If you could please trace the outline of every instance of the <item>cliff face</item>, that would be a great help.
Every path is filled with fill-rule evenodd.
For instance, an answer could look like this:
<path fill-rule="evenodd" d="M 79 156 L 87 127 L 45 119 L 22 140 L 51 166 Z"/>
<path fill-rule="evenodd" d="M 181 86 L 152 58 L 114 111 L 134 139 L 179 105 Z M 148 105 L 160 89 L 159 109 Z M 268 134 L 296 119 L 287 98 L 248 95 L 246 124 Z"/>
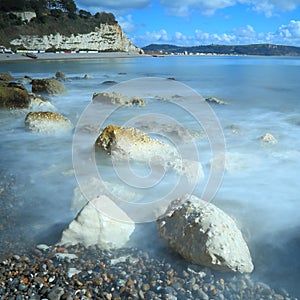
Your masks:
<path fill-rule="evenodd" d="M 118 24 L 113 25 L 101 24 L 99 28 L 95 28 L 95 31 L 89 33 L 66 36 L 59 34 L 60 33 L 41 36 L 20 35 L 20 38 L 15 39 L 10 42 L 11 45 L 20 48 L 30 50 L 46 50 L 50 49 L 61 50 L 85 50 L 108 51 L 140 52 L 142 50 L 135 46 L 134 46 Z"/>
<path fill-rule="evenodd" d="M 34 12 L 29 11 L 25 11 L 23 12 L 9 12 L 12 14 L 21 19 L 22 22 L 29 22 L 34 18 L 36 18 L 36 13 Z"/>

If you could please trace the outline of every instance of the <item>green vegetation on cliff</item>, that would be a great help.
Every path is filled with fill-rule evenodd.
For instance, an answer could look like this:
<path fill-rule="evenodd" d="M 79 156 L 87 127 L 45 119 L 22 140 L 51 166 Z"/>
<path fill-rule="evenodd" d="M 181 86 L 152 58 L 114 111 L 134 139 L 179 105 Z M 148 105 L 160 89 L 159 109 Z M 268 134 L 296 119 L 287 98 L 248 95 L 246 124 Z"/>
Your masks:
<path fill-rule="evenodd" d="M 262 44 L 240 45 L 204 45 L 188 47 L 171 45 L 165 44 L 152 44 L 143 48 L 145 53 L 149 53 L 156 54 L 154 53 L 171 54 L 183 54 L 181 53 L 190 54 L 213 54 L 236 55 L 251 55 L 274 56 L 300 56 L 300 47 L 289 46 L 268 44 Z"/>
<path fill-rule="evenodd" d="M 78 10 L 73 0 L 0 0 L 0 45 L 10 48 L 10 41 L 22 35 L 33 35 L 40 36 L 58 33 L 69 36 L 70 34 L 87 33 L 95 30 L 95 27 L 99 27 L 100 24 L 117 24 L 115 17 L 112 13 L 101 12 L 94 15 L 87 11 L 83 10 Z M 27 11 L 36 13 L 36 17 L 29 21 L 22 21 L 21 18 L 16 15 L 15 12 L 29 12 Z"/>

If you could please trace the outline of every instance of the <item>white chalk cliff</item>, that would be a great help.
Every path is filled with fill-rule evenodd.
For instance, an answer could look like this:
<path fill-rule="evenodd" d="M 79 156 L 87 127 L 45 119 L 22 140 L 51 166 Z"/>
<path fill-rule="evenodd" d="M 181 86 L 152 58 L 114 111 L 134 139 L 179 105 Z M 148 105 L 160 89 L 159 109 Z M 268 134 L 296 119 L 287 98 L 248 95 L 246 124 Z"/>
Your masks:
<path fill-rule="evenodd" d="M 142 50 L 133 44 L 118 24 L 113 25 L 105 24 L 100 24 L 100 28 L 96 27 L 94 32 L 82 34 L 72 34 L 69 36 L 64 36 L 59 33 L 41 36 L 26 35 L 22 35 L 18 38 L 11 41 L 10 44 L 17 47 L 29 50 L 46 50 L 50 49 L 63 50 L 83 50 L 106 51 L 140 52 Z"/>

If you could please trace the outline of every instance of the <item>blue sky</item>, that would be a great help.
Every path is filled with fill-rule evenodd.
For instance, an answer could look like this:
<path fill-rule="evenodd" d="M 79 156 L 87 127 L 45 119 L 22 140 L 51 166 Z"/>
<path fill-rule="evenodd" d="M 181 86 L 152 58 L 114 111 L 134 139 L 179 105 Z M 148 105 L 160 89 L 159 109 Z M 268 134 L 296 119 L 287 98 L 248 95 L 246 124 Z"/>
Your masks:
<path fill-rule="evenodd" d="M 300 46 L 300 0 L 153 0 L 75 0 L 79 9 L 87 10 L 93 13 L 105 11 L 114 13 L 119 23 L 128 36 L 137 46 L 142 47 L 152 43 L 163 43 L 190 46 L 194 45 L 219 44 L 234 44 L 267 43 Z"/>

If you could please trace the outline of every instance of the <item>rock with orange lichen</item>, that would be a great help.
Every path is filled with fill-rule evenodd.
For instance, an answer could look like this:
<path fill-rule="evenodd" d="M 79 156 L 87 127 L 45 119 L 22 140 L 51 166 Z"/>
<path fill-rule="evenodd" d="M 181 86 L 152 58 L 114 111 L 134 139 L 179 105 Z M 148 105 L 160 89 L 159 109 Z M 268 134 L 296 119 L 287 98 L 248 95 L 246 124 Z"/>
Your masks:
<path fill-rule="evenodd" d="M 70 120 L 63 116 L 57 113 L 46 111 L 48 112 L 44 112 L 40 111 L 41 112 L 32 112 L 28 113 L 25 119 L 25 125 L 27 129 L 34 132 L 47 133 L 63 132 L 72 130 L 73 126 Z"/>
<path fill-rule="evenodd" d="M 203 178 L 203 171 L 200 162 L 182 158 L 182 154 L 178 152 L 175 146 L 151 137 L 147 134 L 140 130 L 135 128 L 126 128 L 109 124 L 102 132 L 95 142 L 95 146 L 96 150 L 102 150 L 111 155 L 114 160 L 128 160 L 145 163 L 154 167 L 156 166 L 163 167 L 165 171 L 171 169 L 175 170 L 178 174 L 185 175 L 189 180 L 196 181 Z"/>
<path fill-rule="evenodd" d="M 146 104 L 145 100 L 143 98 L 135 97 L 129 97 L 115 92 L 109 93 L 105 92 L 101 92 L 99 93 L 94 93 L 93 98 L 93 103 L 106 103 L 121 106 L 145 106 Z"/>

